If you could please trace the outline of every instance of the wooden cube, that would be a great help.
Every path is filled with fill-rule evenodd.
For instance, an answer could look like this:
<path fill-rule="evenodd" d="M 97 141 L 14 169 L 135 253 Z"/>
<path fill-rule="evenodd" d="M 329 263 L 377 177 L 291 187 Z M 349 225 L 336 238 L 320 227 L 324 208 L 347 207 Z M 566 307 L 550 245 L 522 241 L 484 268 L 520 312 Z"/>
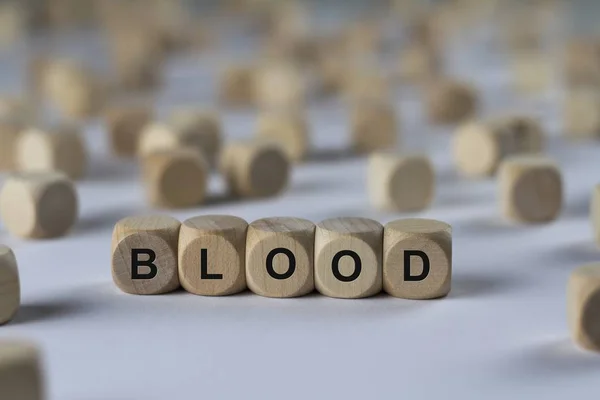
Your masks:
<path fill-rule="evenodd" d="M 359 153 L 368 153 L 379 150 L 386 150 L 395 148 L 399 142 L 399 122 L 395 111 L 391 104 L 384 102 L 379 103 L 366 103 L 356 104 L 352 111 L 351 122 L 352 148 Z"/>
<path fill-rule="evenodd" d="M 371 203 L 378 209 L 403 212 L 420 211 L 426 209 L 433 200 L 435 188 L 435 174 L 432 163 L 425 155 L 405 155 L 389 152 L 378 152 L 371 155 L 369 159 L 368 174 L 368 186 Z"/>
<path fill-rule="evenodd" d="M 172 217 L 157 215 L 152 216 L 145 216 L 129 217 L 121 220 L 115 225 L 112 236 L 112 275 L 115 283 L 124 293 L 143 295 L 152 295 L 168 293 L 178 289 L 180 285 L 178 273 L 178 240 L 181 223 Z"/>
<path fill-rule="evenodd" d="M 596 40 L 582 39 L 580 38 L 567 44 L 564 55 L 564 67 L 565 77 L 568 85 L 574 87 L 587 87 L 600 85 L 600 44 Z"/>
<path fill-rule="evenodd" d="M 431 299 L 445 296 L 450 292 L 452 271 L 452 231 L 450 225 L 440 221 L 425 219 L 405 219 L 390 222 L 385 226 L 383 244 L 383 288 L 389 294 L 395 297 L 410 299 Z"/>
<path fill-rule="evenodd" d="M 512 57 L 512 64 L 514 83 L 516 89 L 522 93 L 538 93 L 548 89 L 554 80 L 552 68 L 554 65 L 551 59 L 543 53 L 527 51 L 529 52 L 520 52 Z"/>
<path fill-rule="evenodd" d="M 170 124 L 178 135 L 180 145 L 188 146 L 198 148 L 203 154 L 209 165 L 214 166 L 218 160 L 223 140 L 221 123 L 219 117 L 216 113 L 208 111 L 193 109 L 179 109 L 172 114 L 170 120 Z"/>
<path fill-rule="evenodd" d="M 0 244 L 0 282 L 2 283 L 0 286 L 0 326 L 12 320 L 19 308 L 20 304 L 20 283 L 17 262 L 14 254 L 10 248 Z"/>
<path fill-rule="evenodd" d="M 30 342 L 22 340 L 13 340 L 5 339 L 0 342 L 0 398 L 8 400 L 43 400 L 45 397 L 45 387 L 41 356 L 38 346 Z"/>
<path fill-rule="evenodd" d="M 323 221 L 317 225 L 315 237 L 315 285 L 317 290 L 326 296 L 338 298 L 363 298 L 378 294 L 382 289 L 382 260 L 383 226 L 375 221 L 363 218 L 334 218 Z"/>
<path fill-rule="evenodd" d="M 285 298 L 302 296 L 314 291 L 314 245 L 315 225 L 311 222 L 303 219 L 279 217 L 281 218 L 268 218 L 256 221 L 250 224 L 248 228 L 246 251 L 246 278 L 249 289 L 259 295 L 268 297 Z"/>
<path fill-rule="evenodd" d="M 441 67 L 441 63 L 438 55 L 430 47 L 421 44 L 415 43 L 402 50 L 400 54 L 397 72 L 398 79 L 403 83 L 418 84 L 426 83 L 437 78 L 440 73 Z"/>
<path fill-rule="evenodd" d="M 15 158 L 16 143 L 17 143 L 19 134 L 23 131 L 23 124 L 12 118 L 6 117 L 0 117 L 0 143 L 2 144 L 0 147 L 0 171 L 12 171 L 16 169 L 17 164 Z"/>
<path fill-rule="evenodd" d="M 259 137 L 268 138 L 279 142 L 282 147 L 291 161 L 298 162 L 305 159 L 309 150 L 310 142 L 308 123 L 305 116 L 301 112 L 287 111 L 271 111 L 260 115 L 257 125 L 257 132 Z"/>
<path fill-rule="evenodd" d="M 205 198 L 209 173 L 208 165 L 202 155 L 195 150 L 187 149 L 174 149 L 172 150 L 157 151 L 143 157 L 142 162 L 142 173 L 148 199 L 153 206 L 171 208 L 182 208 L 196 206 L 202 203 Z"/>
<path fill-rule="evenodd" d="M 87 168 L 88 156 L 84 140 L 78 129 L 72 125 L 58 125 L 45 129 L 32 128 L 24 131 L 19 137 L 16 144 L 16 154 L 18 170 L 29 172 L 60 171 L 67 175 L 70 179 L 77 180 L 83 178 Z"/>
<path fill-rule="evenodd" d="M 307 94 L 306 91 L 307 83 L 304 75 L 296 66 L 290 63 L 285 63 L 273 62 L 264 65 L 258 69 L 254 77 L 254 87 L 257 103 L 261 108 L 267 110 L 276 109 L 300 109 L 305 106 Z"/>
<path fill-rule="evenodd" d="M 226 181 L 231 194 L 242 197 L 259 198 L 276 196 L 284 191 L 288 184 L 291 172 L 291 163 L 285 152 L 278 143 L 264 140 L 250 140 L 244 141 L 230 142 L 225 148 L 221 156 L 220 169 Z"/>
<path fill-rule="evenodd" d="M 475 89 L 470 85 L 465 83 L 452 80 L 443 80 L 439 79 L 430 83 L 427 88 L 426 95 L 426 104 L 427 114 L 431 122 L 438 124 L 453 124 L 461 122 L 474 116 L 478 107 L 478 99 Z"/>
<path fill-rule="evenodd" d="M 245 107 L 254 105 L 256 101 L 256 97 L 254 83 L 255 69 L 253 66 L 241 65 L 232 65 L 223 69 L 219 78 L 219 95 L 220 103 L 232 107 Z"/>
<path fill-rule="evenodd" d="M 563 187 L 561 173 L 554 161 L 542 156 L 513 156 L 502 162 L 499 171 L 500 198 L 502 210 L 505 217 L 518 222 L 537 223 L 549 222 L 557 218 L 561 210 L 563 201 Z"/>
<path fill-rule="evenodd" d="M 109 140 L 113 154 L 123 157 L 132 157 L 136 155 L 140 136 L 144 128 L 149 124 L 153 117 L 153 110 L 146 106 L 140 105 L 122 105 L 109 109 L 106 114 L 106 128 L 108 132 Z"/>
<path fill-rule="evenodd" d="M 580 346 L 585 349 L 600 352 L 600 329 L 598 323 L 598 314 L 600 311 L 600 264 L 596 263 L 583 266 L 576 269 L 571 273 L 567 287 L 567 303 L 568 323 L 570 328 L 572 339 Z"/>
<path fill-rule="evenodd" d="M 5 227 L 12 234 L 18 237 L 36 239 L 62 237 L 71 229 L 78 217 L 78 198 L 74 184 L 64 174 L 56 172 L 29 172 L 15 174 L 8 177 L 0 193 L 0 214 Z"/>
<path fill-rule="evenodd" d="M 245 261 L 247 222 L 238 217 L 222 215 L 206 215 L 188 219 L 182 223 L 179 238 L 179 277 L 182 287 L 190 293 L 207 296 L 220 296 L 238 293 L 246 289 L 246 272 Z"/>
<path fill-rule="evenodd" d="M 591 90 L 587 89 L 581 89 L 573 90 L 568 93 L 564 106 L 564 127 L 563 131 L 567 137 L 575 139 L 596 138 L 600 138 L 600 96 L 596 88 Z"/>
<path fill-rule="evenodd" d="M 388 78 L 383 71 L 374 68 L 368 69 L 363 67 L 348 69 L 347 74 L 343 81 L 346 99 L 349 102 L 368 103 L 366 102 L 385 103 L 389 102 L 391 97 L 390 88 L 391 85 Z"/>
<path fill-rule="evenodd" d="M 544 134 L 540 125 L 535 119 L 517 116 L 515 117 L 501 117 L 482 122 L 471 121 L 460 126 L 456 132 L 453 141 L 453 154 L 456 167 L 464 175 L 470 177 L 487 177 L 495 174 L 501 161 L 507 157 L 513 155 L 530 153 L 535 154 L 543 152 L 545 144 Z"/>
<path fill-rule="evenodd" d="M 600 185 L 596 185 L 593 189 L 592 195 L 590 215 L 591 217 L 592 226 L 596 242 L 600 247 Z"/>

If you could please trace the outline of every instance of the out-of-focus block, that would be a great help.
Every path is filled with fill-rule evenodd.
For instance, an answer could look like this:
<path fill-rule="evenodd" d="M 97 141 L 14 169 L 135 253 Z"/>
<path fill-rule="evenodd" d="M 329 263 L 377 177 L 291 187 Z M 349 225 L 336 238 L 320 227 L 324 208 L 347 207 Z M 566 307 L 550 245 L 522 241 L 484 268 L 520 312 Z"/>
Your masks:
<path fill-rule="evenodd" d="M 0 117 L 0 171 L 11 171 L 17 168 L 17 164 L 15 154 L 18 137 L 23 129 L 23 124 L 14 120 L 14 118 L 4 117 Z"/>
<path fill-rule="evenodd" d="M 5 340 L 0 341 L 0 398 L 8 400 L 43 400 L 45 397 L 45 389 L 44 376 L 40 351 L 36 345 L 30 342 L 22 340 Z"/>
<path fill-rule="evenodd" d="M 391 104 L 386 102 L 378 103 L 367 103 L 355 104 L 352 110 L 351 120 L 352 132 L 352 148 L 359 153 L 368 153 L 380 150 L 387 150 L 395 148 L 399 141 L 399 122 L 395 111 Z"/>
<path fill-rule="evenodd" d="M 600 96 L 597 89 L 580 89 L 574 90 L 568 93 L 564 106 L 564 130 L 565 136 L 573 139 L 596 138 L 600 138 Z"/>
<path fill-rule="evenodd" d="M 552 68 L 554 65 L 551 60 L 544 54 L 536 52 L 527 52 L 515 54 L 512 58 L 512 63 L 514 82 L 515 88 L 519 91 L 525 93 L 540 93 L 549 88 L 553 80 L 553 73 Z"/>
<path fill-rule="evenodd" d="M 153 117 L 153 110 L 145 106 L 137 106 L 122 105 L 109 109 L 106 114 L 106 126 L 112 151 L 115 155 L 123 157 L 132 157 L 136 155 L 139 138 L 144 128 L 149 124 Z"/>
<path fill-rule="evenodd" d="M 0 326 L 12 320 L 19 308 L 20 302 L 20 286 L 18 266 L 14 253 L 9 247 L 0 244 Z"/>
<path fill-rule="evenodd" d="M 269 111 L 259 116 L 257 127 L 258 136 L 278 141 L 291 161 L 298 162 L 305 158 L 309 150 L 310 144 L 309 130 L 305 115 L 299 112 L 287 111 Z"/>
<path fill-rule="evenodd" d="M 572 272 L 567 285 L 567 305 L 568 321 L 573 341 L 578 345 L 585 349 L 600 352 L 600 324 L 598 320 L 598 313 L 600 313 L 600 264 L 596 263 L 583 266 L 578 268 Z"/>
<path fill-rule="evenodd" d="M 203 154 L 209 165 L 214 166 L 218 160 L 223 140 L 222 135 L 222 130 L 219 115 L 214 112 L 194 109 L 179 109 L 172 113 L 170 120 L 170 124 L 178 134 L 180 143 L 192 147 L 198 148 Z"/>
<path fill-rule="evenodd" d="M 435 80 L 428 85 L 426 93 L 426 105 L 428 117 L 433 123 L 446 124 L 452 124 L 461 122 L 474 116 L 477 111 L 478 105 L 478 97 L 476 91 L 472 86 L 465 83 L 451 80 Z"/>
<path fill-rule="evenodd" d="M 261 108 L 267 110 L 290 109 L 301 109 L 306 105 L 307 89 L 307 82 L 302 72 L 295 66 L 289 63 L 283 62 L 269 62 L 258 69 L 254 77 L 254 85 L 257 103 Z"/>
<path fill-rule="evenodd" d="M 254 66 L 242 65 L 233 65 L 225 68 L 221 71 L 219 79 L 219 98 L 221 103 L 227 106 L 238 107 L 242 106 L 247 107 L 255 104 L 256 98 L 254 83 L 254 77 L 256 72 Z"/>

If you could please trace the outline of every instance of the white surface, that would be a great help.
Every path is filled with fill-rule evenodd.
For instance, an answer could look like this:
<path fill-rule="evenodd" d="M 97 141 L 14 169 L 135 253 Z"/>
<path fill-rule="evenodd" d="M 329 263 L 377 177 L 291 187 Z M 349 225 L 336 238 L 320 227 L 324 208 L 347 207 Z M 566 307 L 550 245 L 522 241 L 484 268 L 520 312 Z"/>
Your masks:
<path fill-rule="evenodd" d="M 594 248 L 588 217 L 588 201 L 600 167 L 599 144 L 564 144 L 556 137 L 549 149 L 562 167 L 566 188 L 566 204 L 560 220 L 545 226 L 521 227 L 507 225 L 498 218 L 495 181 L 464 181 L 454 174 L 448 152 L 449 129 L 425 127 L 414 91 L 398 89 L 398 102 L 407 148 L 431 153 L 438 169 L 437 196 L 433 208 L 416 216 L 441 219 L 454 225 L 454 271 L 451 295 L 434 301 L 408 301 L 383 296 L 362 300 L 337 300 L 317 295 L 285 300 L 266 299 L 249 293 L 223 298 L 203 298 L 182 292 L 158 297 L 139 297 L 120 293 L 111 281 L 109 256 L 111 229 L 119 218 L 148 211 L 134 165 L 106 157 L 105 137 L 97 123 L 86 131 L 95 155 L 88 179 L 78 184 L 82 207 L 80 223 L 67 239 L 27 242 L 12 238 L 1 228 L 0 241 L 13 247 L 20 265 L 23 293 L 22 309 L 13 323 L 0 328 L 0 337 L 28 337 L 40 343 L 44 351 L 51 400 L 148 400 L 214 398 L 301 399 L 313 398 L 505 399 L 515 395 L 519 398 L 565 399 L 597 394 L 600 356 L 580 351 L 571 344 L 566 323 L 565 290 L 568 273 L 579 264 L 600 260 L 600 252 Z M 333 216 L 365 216 L 385 222 L 408 215 L 375 212 L 369 205 L 365 191 L 365 159 L 341 158 L 333 162 L 326 157 L 297 167 L 289 191 L 280 198 L 257 202 L 216 203 L 170 214 L 181 219 L 207 213 L 230 213 L 251 221 L 265 216 L 292 215 L 317 221 Z M 475 77 L 484 90 L 484 115 L 509 107 L 540 115 L 552 136 L 559 134 L 558 89 L 538 99 L 518 100 L 507 85 L 509 77 L 494 58 L 482 56 L 485 45 L 480 44 L 466 55 L 457 53 L 452 68 L 457 75 Z M 169 69 L 169 89 L 161 99 L 160 104 L 207 103 L 211 96 L 209 61 L 189 59 L 174 62 Z M 342 106 L 328 101 L 310 107 L 316 146 L 320 149 L 342 149 L 347 142 L 347 122 Z M 230 138 L 251 134 L 254 116 L 247 111 L 225 114 L 225 127 Z M 212 185 L 215 196 L 223 187 L 217 176 Z"/>

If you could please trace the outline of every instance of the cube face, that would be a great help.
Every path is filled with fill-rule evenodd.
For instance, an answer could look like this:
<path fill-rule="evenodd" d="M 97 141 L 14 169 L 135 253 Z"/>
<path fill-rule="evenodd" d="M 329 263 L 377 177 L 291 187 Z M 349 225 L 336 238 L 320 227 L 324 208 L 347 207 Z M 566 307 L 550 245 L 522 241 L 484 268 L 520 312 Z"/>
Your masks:
<path fill-rule="evenodd" d="M 15 316 L 20 304 L 20 284 L 17 263 L 15 256 L 11 249 L 3 245 L 0 245 L 0 325 L 7 323 Z"/>
<path fill-rule="evenodd" d="M 600 136 L 600 98 L 595 91 L 580 91 L 576 90 L 568 94 L 564 108 L 565 133 L 568 137 L 576 139 L 579 138 L 592 138 Z"/>
<path fill-rule="evenodd" d="M 106 121 L 111 147 L 114 154 L 124 157 L 132 157 L 136 154 L 139 138 L 143 129 L 150 121 L 152 117 L 152 112 L 149 108 L 141 107 L 129 107 L 125 106 L 122 108 L 117 108 L 110 111 L 107 116 Z"/>
<path fill-rule="evenodd" d="M 231 67 L 225 70 L 220 78 L 219 91 L 220 102 L 229 106 L 249 106 L 255 103 L 254 78 L 255 72 L 253 68 L 248 66 L 239 66 L 237 67 Z"/>
<path fill-rule="evenodd" d="M 600 352 L 600 324 L 597 317 L 600 310 L 600 264 L 591 264 L 580 267 L 573 271 L 568 282 L 567 293 L 567 303 L 568 319 L 572 338 L 579 346 L 592 351 Z"/>
<path fill-rule="evenodd" d="M 287 113 L 277 112 L 279 113 L 268 113 L 261 116 L 258 122 L 257 126 L 258 135 L 262 137 L 278 141 L 286 153 L 290 160 L 297 162 L 302 160 L 306 157 L 309 147 L 309 140 L 308 127 L 303 117 L 304 116 Z"/>
<path fill-rule="evenodd" d="M 199 295 L 216 296 L 233 294 L 243 291 L 246 287 L 245 259 L 247 224 L 244 220 L 231 216 L 202 216 L 187 220 L 182 224 L 179 241 L 179 278 L 183 288 L 189 292 Z"/>
<path fill-rule="evenodd" d="M 449 123 L 456 123 L 464 120 L 470 117 L 475 113 L 477 106 L 477 97 L 475 91 L 469 85 L 453 81 L 439 81 L 431 84 L 427 94 L 427 106 L 429 118 L 432 122 L 444 124 Z"/>
<path fill-rule="evenodd" d="M 510 219 L 520 222 L 539 223 L 548 222 L 556 219 L 561 210 L 563 197 L 562 178 L 556 166 L 550 161 L 541 157 L 519 157 L 515 156 L 508 159 L 501 165 L 499 178 L 502 196 L 502 209 L 505 216 Z"/>
<path fill-rule="evenodd" d="M 315 285 L 318 291 L 327 296 L 339 298 L 360 298 L 372 296 L 380 292 L 382 288 L 382 242 L 383 228 L 378 222 L 361 218 L 337 218 L 323 221 L 317 225 L 315 241 Z"/>
<path fill-rule="evenodd" d="M 9 340 L 4 340 L 0 342 L 0 398 L 4 399 L 21 400 L 43 400 L 45 396 L 45 391 L 39 351 L 35 345 L 25 342 Z"/>
<path fill-rule="evenodd" d="M 180 223 L 173 218 L 160 216 L 152 216 L 148 217 L 135 217 L 127 218 L 118 222 L 113 232 L 112 251 L 112 274 L 114 282 L 122 291 L 132 294 L 148 295 L 168 293 L 178 288 L 179 284 L 177 250 Z"/>
<path fill-rule="evenodd" d="M 446 224 L 440 221 L 421 219 L 410 219 L 391 222 L 385 226 L 384 241 L 383 282 L 384 291 L 395 297 L 410 299 L 431 299 L 445 296 L 450 292 L 451 286 L 452 264 L 452 249 L 451 228 Z"/>
<path fill-rule="evenodd" d="M 249 226 L 246 253 L 246 277 L 248 286 L 253 292 L 266 297 L 277 297 L 281 298 L 302 296 L 314 290 L 314 233 L 315 227 L 312 222 L 296 218 L 268 218 L 254 222 Z"/>
<path fill-rule="evenodd" d="M 399 142 L 398 129 L 398 121 L 394 110 L 389 104 L 385 103 L 373 104 L 362 104 L 354 109 L 352 117 L 352 146 L 355 151 L 361 153 L 368 153 L 379 150 L 387 150 L 395 148 Z"/>

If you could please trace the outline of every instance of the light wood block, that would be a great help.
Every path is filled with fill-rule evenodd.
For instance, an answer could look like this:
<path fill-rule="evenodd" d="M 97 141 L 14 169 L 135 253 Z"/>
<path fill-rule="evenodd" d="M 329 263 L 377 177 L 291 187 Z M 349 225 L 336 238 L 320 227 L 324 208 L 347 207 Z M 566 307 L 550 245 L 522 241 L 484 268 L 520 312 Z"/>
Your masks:
<path fill-rule="evenodd" d="M 246 238 L 248 223 L 241 218 L 223 215 L 206 215 L 188 219 L 182 223 L 179 239 L 179 277 L 182 287 L 187 291 L 194 294 L 208 296 L 220 296 L 238 293 L 246 289 L 246 269 L 245 264 Z"/>
<path fill-rule="evenodd" d="M 181 222 L 169 216 L 154 215 L 156 216 L 145 216 L 129 217 L 121 220 L 115 225 L 112 236 L 112 275 L 115 283 L 124 293 L 143 295 L 152 295 L 168 293 L 178 289 L 180 285 L 178 273 L 178 241 Z"/>
<path fill-rule="evenodd" d="M 369 153 L 375 151 L 393 149 L 399 144 L 399 119 L 392 105 L 383 101 L 382 103 L 366 103 L 356 104 L 353 108 L 351 118 L 351 132 L 352 148 L 359 153 Z"/>
<path fill-rule="evenodd" d="M 209 167 L 201 153 L 190 149 L 175 149 L 171 150 L 157 151 L 143 157 L 142 162 L 142 173 L 148 199 L 151 204 L 158 207 L 175 208 L 182 208 L 195 206 L 201 204 L 205 197 L 206 193 L 209 174 Z"/>
<path fill-rule="evenodd" d="M 107 110 L 105 122 L 109 137 L 109 141 L 113 154 L 122 157 L 134 157 L 137 152 L 139 139 L 143 130 L 153 119 L 154 113 L 150 107 L 139 105 L 120 105 Z"/>
<path fill-rule="evenodd" d="M 462 122 L 471 118 L 476 114 L 478 106 L 478 97 L 474 87 L 465 83 L 452 80 L 442 79 L 438 79 L 427 85 L 426 96 L 426 104 L 427 114 L 431 122 L 438 124 L 453 124 Z"/>
<path fill-rule="evenodd" d="M 403 83 L 418 84 L 426 83 L 437 78 L 441 70 L 441 63 L 436 53 L 429 47 L 421 44 L 415 43 L 402 50 L 398 61 L 397 74 L 398 79 Z"/>
<path fill-rule="evenodd" d="M 395 297 L 410 299 L 431 299 L 445 296 L 451 291 L 452 261 L 452 230 L 450 225 L 440 221 L 425 219 L 405 219 L 390 222 L 385 226 L 383 244 L 383 287 L 386 292 Z"/>
<path fill-rule="evenodd" d="M 600 96 L 596 88 L 592 90 L 588 88 L 573 90 L 567 94 L 564 106 L 564 126 L 563 131 L 566 137 L 574 139 L 600 138 Z"/>
<path fill-rule="evenodd" d="M 542 92 L 548 89 L 554 80 L 553 71 L 554 64 L 552 59 L 545 54 L 533 51 L 534 52 L 521 52 L 514 55 L 511 59 L 513 74 L 514 85 L 516 90 L 526 94 L 531 93 L 533 94 Z"/>
<path fill-rule="evenodd" d="M 20 284 L 18 267 L 16 259 L 14 254 L 10 248 L 0 244 L 0 326 L 13 319 L 19 308 L 20 304 Z"/>
<path fill-rule="evenodd" d="M 462 174 L 468 177 L 487 177 L 495 174 L 501 161 L 507 157 L 513 155 L 530 153 L 535 154 L 543 152 L 545 145 L 545 138 L 541 125 L 534 119 L 523 117 L 502 117 L 482 122 L 472 121 L 465 123 L 458 128 L 453 139 L 453 154 L 456 167 Z"/>
<path fill-rule="evenodd" d="M 15 157 L 16 144 L 19 136 L 23 129 L 23 124 L 17 121 L 13 118 L 6 117 L 4 118 L 0 117 L 0 143 L 2 144 L 0 147 L 0 171 L 12 171 L 16 169 L 17 165 Z"/>
<path fill-rule="evenodd" d="M 568 321 L 573 341 L 584 349 L 600 352 L 600 326 L 598 318 L 598 314 L 600 311 L 600 264 L 596 263 L 583 266 L 576 269 L 571 273 L 567 287 L 567 305 Z"/>
<path fill-rule="evenodd" d="M 590 213 L 592 226 L 596 243 L 600 246 L 600 184 L 593 187 L 592 196 L 590 208 Z"/>
<path fill-rule="evenodd" d="M 16 154 L 18 170 L 29 172 L 60 171 L 67 175 L 70 179 L 77 180 L 83 178 L 87 170 L 88 156 L 84 140 L 78 128 L 72 125 L 59 125 L 46 129 L 31 128 L 24 131 L 19 137 L 16 144 Z"/>
<path fill-rule="evenodd" d="M 256 72 L 255 67 L 246 65 L 232 65 L 224 68 L 220 74 L 218 88 L 220 103 L 227 106 L 234 107 L 247 107 L 256 104 L 256 97 L 254 79 Z"/>
<path fill-rule="evenodd" d="M 260 115 L 257 124 L 257 132 L 259 137 L 267 138 L 277 141 L 285 151 L 289 159 L 295 162 L 302 161 L 306 157 L 310 147 L 310 140 L 308 123 L 304 114 L 297 111 L 270 111 Z"/>
<path fill-rule="evenodd" d="M 405 155 L 389 152 L 378 152 L 371 155 L 369 159 L 368 172 L 368 186 L 371 203 L 378 209 L 402 212 L 409 212 L 420 211 L 429 207 L 434 198 L 435 186 L 435 174 L 432 163 L 425 155 Z"/>
<path fill-rule="evenodd" d="M 564 71 L 567 84 L 572 87 L 597 87 L 600 83 L 600 55 L 599 57 L 600 44 L 596 40 L 582 39 L 580 38 L 567 44 L 563 57 L 564 61 Z"/>
<path fill-rule="evenodd" d="M 348 69 L 347 76 L 343 78 L 346 101 L 351 103 L 355 102 L 362 103 L 370 102 L 379 103 L 385 103 L 389 102 L 391 97 L 390 88 L 391 84 L 389 79 L 382 71 L 377 68 L 358 67 Z"/>
<path fill-rule="evenodd" d="M 56 172 L 30 172 L 14 174 L 8 177 L 0 193 L 0 215 L 6 229 L 12 234 L 18 237 L 36 239 L 61 237 L 67 234 L 77 220 L 78 214 L 78 198 L 74 184 L 64 174 Z"/>
<path fill-rule="evenodd" d="M 378 294 L 382 289 L 382 258 L 383 226 L 375 221 L 363 218 L 335 218 L 325 220 L 317 225 L 315 237 L 315 285 L 317 290 L 326 296 L 338 298 L 363 298 Z"/>
<path fill-rule="evenodd" d="M 499 169 L 499 181 L 502 211 L 505 217 L 518 222 L 539 223 L 548 222 L 557 218 L 561 210 L 563 202 L 563 187 L 561 174 L 557 165 L 550 159 L 540 156 L 514 156 L 504 160 Z"/>
<path fill-rule="evenodd" d="M 230 193 L 236 196 L 260 198 L 276 196 L 282 193 L 288 185 L 291 172 L 291 162 L 284 151 L 278 143 L 265 140 L 250 140 L 244 141 L 231 142 L 224 148 L 220 163 L 220 169 L 227 183 Z"/>
<path fill-rule="evenodd" d="M 314 291 L 314 251 L 315 225 L 309 221 L 297 218 L 276 217 L 258 220 L 250 224 L 248 228 L 246 251 L 246 277 L 249 289 L 259 295 L 268 297 L 285 298 L 302 296 Z"/>
<path fill-rule="evenodd" d="M 8 400 L 42 400 L 46 398 L 45 394 L 44 371 L 43 373 L 41 354 L 38 346 L 28 341 L 4 339 L 0 341 L 0 398 Z"/>
<path fill-rule="evenodd" d="M 214 112 L 195 109 L 179 109 L 172 113 L 170 120 L 170 124 L 178 134 L 180 144 L 196 148 L 202 152 L 209 165 L 214 166 L 218 160 L 222 145 L 223 140 L 221 122 L 219 116 Z"/>
<path fill-rule="evenodd" d="M 264 65 L 257 69 L 254 79 L 254 87 L 257 103 L 259 107 L 265 110 L 292 109 L 301 109 L 305 107 L 307 95 L 306 91 L 307 85 L 307 80 L 303 73 L 293 64 L 284 62 L 272 62 Z"/>

